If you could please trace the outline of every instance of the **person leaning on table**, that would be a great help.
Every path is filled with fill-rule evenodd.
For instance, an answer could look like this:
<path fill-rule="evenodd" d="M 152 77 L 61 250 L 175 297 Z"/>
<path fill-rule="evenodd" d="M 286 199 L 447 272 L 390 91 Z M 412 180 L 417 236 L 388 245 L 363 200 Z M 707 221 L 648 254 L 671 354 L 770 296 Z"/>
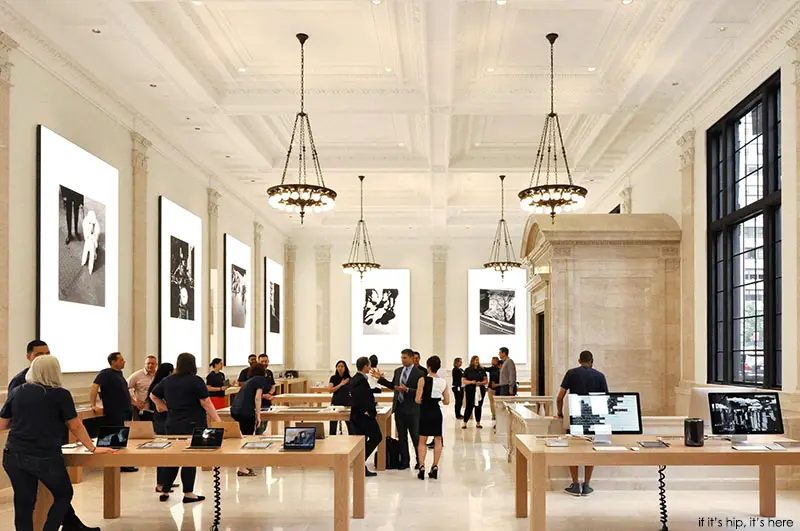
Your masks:
<path fill-rule="evenodd" d="M 69 430 L 86 449 L 93 453 L 114 453 L 110 448 L 96 448 L 79 418 L 70 392 L 62 387 L 60 364 L 55 356 L 41 356 L 33 360 L 25 379 L 26 383 L 15 388 L 9 395 L 0 412 L 0 430 L 10 428 L 3 456 L 3 467 L 11 482 L 14 492 L 14 522 L 16 531 L 32 531 L 34 507 L 36 502 L 38 483 L 42 482 L 54 497 L 42 531 L 57 531 L 63 525 L 63 531 L 100 530 L 86 526 L 77 518 L 71 504 L 73 491 L 60 446 L 65 442 L 63 428 L 65 424 Z"/>
<path fill-rule="evenodd" d="M 195 428 L 207 428 L 207 418 L 210 417 L 213 421 L 220 422 L 220 417 L 210 400 L 207 387 L 202 378 L 198 377 L 195 356 L 189 353 L 182 353 L 177 358 L 175 372 L 163 380 L 151 390 L 150 397 L 159 412 L 167 411 L 166 429 L 168 435 L 192 435 Z M 201 501 L 206 497 L 193 493 L 196 476 L 196 467 L 181 467 L 181 484 L 184 493 L 183 502 L 185 504 Z M 167 467 L 162 478 L 162 486 L 172 485 L 178 474 L 178 467 Z M 159 497 L 160 501 L 167 501 L 169 497 L 168 492 L 162 491 Z"/>
<path fill-rule="evenodd" d="M 263 398 L 269 395 L 273 385 L 267 380 L 264 367 L 258 364 L 249 370 L 249 379 L 242 387 L 236 399 L 231 407 L 231 416 L 239 425 L 241 433 L 246 436 L 255 434 L 261 423 L 261 412 L 263 405 Z M 256 475 L 253 469 L 241 467 L 237 470 L 237 477 L 251 477 Z"/>

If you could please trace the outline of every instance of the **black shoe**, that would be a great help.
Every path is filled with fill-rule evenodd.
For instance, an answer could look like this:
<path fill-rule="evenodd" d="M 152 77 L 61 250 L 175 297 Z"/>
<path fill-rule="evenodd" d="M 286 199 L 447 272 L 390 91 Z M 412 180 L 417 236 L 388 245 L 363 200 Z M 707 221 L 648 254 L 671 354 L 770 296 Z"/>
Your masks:
<path fill-rule="evenodd" d="M 159 497 L 159 501 L 161 502 L 165 502 L 169 500 L 169 494 L 160 494 Z"/>
<path fill-rule="evenodd" d="M 425 468 L 423 467 L 419 467 L 418 469 L 419 471 L 417 475 L 418 479 L 423 480 L 425 479 Z"/>
<path fill-rule="evenodd" d="M 429 474 L 429 478 L 432 479 L 438 479 L 438 470 L 439 470 L 438 466 L 433 466 Z"/>
<path fill-rule="evenodd" d="M 427 448 L 432 449 L 435 447 L 434 443 L 432 442 L 427 444 Z"/>
<path fill-rule="evenodd" d="M 408 465 L 402 465 L 397 467 L 397 470 L 406 470 L 410 468 L 410 466 Z"/>
<path fill-rule="evenodd" d="M 461 415 L 456 415 L 456 419 L 458 420 L 462 420 L 463 418 L 463 416 Z"/>
<path fill-rule="evenodd" d="M 101 531 L 101 528 L 97 527 L 91 527 L 87 526 L 78 520 L 77 521 L 69 524 L 65 523 L 62 526 L 62 531 Z"/>
<path fill-rule="evenodd" d="M 71 241 L 71 235 L 66 236 L 65 245 L 68 245 Z"/>
<path fill-rule="evenodd" d="M 121 467 L 121 472 L 126 473 L 138 472 L 139 470 L 138 468 L 134 467 Z"/>
<path fill-rule="evenodd" d="M 197 498 L 192 498 L 184 496 L 183 499 L 183 504 L 187 504 L 204 501 L 206 499 L 204 496 L 198 495 Z"/>
<path fill-rule="evenodd" d="M 374 477 L 378 475 L 376 472 L 370 471 L 365 465 L 365 476 L 368 477 Z"/>

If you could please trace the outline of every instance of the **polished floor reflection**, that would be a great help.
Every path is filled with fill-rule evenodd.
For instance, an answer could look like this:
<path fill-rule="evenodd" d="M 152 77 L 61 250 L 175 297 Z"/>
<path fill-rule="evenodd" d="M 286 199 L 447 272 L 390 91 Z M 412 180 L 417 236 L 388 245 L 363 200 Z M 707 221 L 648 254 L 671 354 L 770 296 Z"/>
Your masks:
<path fill-rule="evenodd" d="M 391 531 L 395 530 L 434 531 L 521 531 L 529 529 L 527 520 L 513 518 L 513 477 L 502 445 L 496 442 L 491 429 L 461 429 L 450 420 L 446 432 L 445 451 L 439 480 L 420 482 L 409 472 L 389 471 L 367 480 L 367 510 L 365 520 L 351 520 L 352 531 Z M 223 500 L 222 530 L 313 531 L 332 530 L 333 506 L 332 475 L 325 472 L 275 469 L 261 470 L 256 478 L 238 478 L 232 468 L 223 474 Z M 208 529 L 213 515 L 213 504 L 210 499 L 200 504 L 184 507 L 179 496 L 174 494 L 168 503 L 160 503 L 153 491 L 154 469 L 144 469 L 137 473 L 123 475 L 122 517 L 117 520 L 102 521 L 102 474 L 98 471 L 87 471 L 85 482 L 76 487 L 74 505 L 83 519 L 108 531 L 184 531 Z M 604 491 L 598 490 L 591 498 L 574 498 L 555 491 L 548 495 L 548 531 L 636 531 L 660 529 L 656 491 Z M 740 518 L 746 522 L 756 514 L 758 498 L 756 491 L 670 491 L 669 496 L 670 531 L 699 530 L 698 519 L 702 517 Z M 800 519 L 800 492 L 778 492 L 778 517 Z M 10 490 L 0 495 L 0 519 L 11 522 L 12 512 Z M 197 492 L 212 497 L 212 473 L 199 473 Z M 713 529 L 735 529 L 724 525 Z M 793 527 L 800 527 L 800 521 L 795 521 Z"/>

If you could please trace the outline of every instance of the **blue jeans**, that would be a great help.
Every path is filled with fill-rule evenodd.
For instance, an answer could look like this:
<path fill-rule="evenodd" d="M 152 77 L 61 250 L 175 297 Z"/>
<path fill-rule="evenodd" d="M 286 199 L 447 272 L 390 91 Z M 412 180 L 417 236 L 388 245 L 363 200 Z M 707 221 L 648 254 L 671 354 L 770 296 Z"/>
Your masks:
<path fill-rule="evenodd" d="M 71 500 L 73 496 L 73 490 L 64 461 L 63 456 L 39 457 L 28 455 L 24 453 L 6 449 L 3 454 L 3 466 L 11 482 L 14 492 L 15 525 L 16 531 L 33 531 L 33 514 L 37 496 L 38 483 L 41 481 L 53 496 L 53 502 L 42 531 L 58 531 L 67 514 L 71 512 Z"/>

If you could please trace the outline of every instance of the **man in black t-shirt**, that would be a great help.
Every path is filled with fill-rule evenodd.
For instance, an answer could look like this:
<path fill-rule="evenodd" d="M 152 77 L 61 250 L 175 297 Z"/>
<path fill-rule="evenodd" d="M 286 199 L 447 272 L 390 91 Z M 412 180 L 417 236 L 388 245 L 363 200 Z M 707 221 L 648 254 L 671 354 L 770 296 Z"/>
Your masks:
<path fill-rule="evenodd" d="M 249 370 L 257 364 L 257 358 L 255 354 L 248 355 L 248 367 L 243 369 L 240 373 L 237 382 L 238 386 L 241 387 L 249 378 L 248 374 Z"/>
<path fill-rule="evenodd" d="M 593 368 L 593 355 L 589 350 L 580 352 L 578 367 L 568 370 L 563 379 L 557 400 L 558 418 L 563 418 L 563 403 L 567 392 L 576 395 L 587 395 L 591 393 L 609 393 L 605 374 Z M 573 483 L 564 491 L 575 496 L 587 496 L 594 491 L 589 485 L 594 467 L 586 466 L 584 472 L 585 476 L 583 486 L 579 483 L 577 466 L 570 466 L 570 472 Z"/>
<path fill-rule="evenodd" d="M 41 355 L 49 355 L 50 351 L 48 345 L 39 339 L 28 342 L 26 356 L 29 364 L 37 357 Z M 17 387 L 25 383 L 25 379 L 30 367 L 26 367 L 9 381 L 7 392 L 7 396 Z"/>
<path fill-rule="evenodd" d="M 96 403 L 99 395 L 103 403 L 103 425 L 108 426 L 124 426 L 124 422 L 131 420 L 133 411 L 133 399 L 129 393 L 127 381 L 122 372 L 125 366 L 125 360 L 121 353 L 115 352 L 109 355 L 107 359 L 110 367 L 101 371 L 96 377 L 92 385 L 90 393 L 90 403 L 93 412 L 97 409 Z M 133 467 L 121 467 L 122 472 L 134 472 L 139 469 Z"/>
<path fill-rule="evenodd" d="M 268 368 L 269 364 L 269 357 L 263 353 L 258 356 L 258 364 L 264 368 L 265 372 L 265 378 L 266 378 L 269 391 L 262 397 L 262 408 L 269 408 L 272 404 L 271 399 L 267 398 L 267 395 L 272 396 L 275 394 L 277 385 L 276 384 L 273 372 Z"/>

